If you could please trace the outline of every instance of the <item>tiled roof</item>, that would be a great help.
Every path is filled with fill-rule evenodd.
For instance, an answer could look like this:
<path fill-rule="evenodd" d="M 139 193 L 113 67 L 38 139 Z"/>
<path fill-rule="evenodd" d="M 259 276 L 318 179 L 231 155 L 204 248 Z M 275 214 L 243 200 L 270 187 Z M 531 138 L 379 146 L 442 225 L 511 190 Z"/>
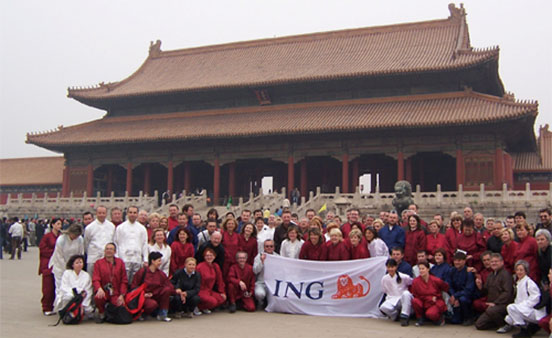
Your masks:
<path fill-rule="evenodd" d="M 514 165 L 514 171 L 552 171 L 552 131 L 548 131 L 549 127 L 550 126 L 546 125 L 540 128 L 538 142 L 538 152 L 529 152 L 512 154 Z"/>
<path fill-rule="evenodd" d="M 174 141 L 279 135 L 326 133 L 341 131 L 354 131 L 401 128 L 430 127 L 484 124 L 505 120 L 517 119 L 524 116 L 537 114 L 537 103 L 523 103 L 466 90 L 461 92 L 352 100 L 294 104 L 287 105 L 259 106 L 174 113 L 116 117 L 108 117 L 75 126 L 61 128 L 56 131 L 42 134 L 28 134 L 27 142 L 47 148 L 56 149 L 71 145 L 113 144 L 164 141 Z"/>
<path fill-rule="evenodd" d="M 62 180 L 64 161 L 64 157 L 38 157 L 34 158 L 27 158 L 5 159 L 0 159 L 0 186 L 11 186 L 20 185 L 24 186 L 33 185 L 49 185 L 62 184 Z"/>
<path fill-rule="evenodd" d="M 451 15 L 448 19 L 337 31 L 209 46 L 170 51 L 161 51 L 159 41 L 150 47 L 150 55 L 136 72 L 123 81 L 107 84 L 103 83 L 93 88 L 70 88 L 67 96 L 83 101 L 152 94 L 160 94 L 237 87 L 260 87 L 288 83 L 398 74 L 461 69 L 498 58 L 498 47 L 475 51 L 470 45 L 464 10 L 451 6 Z"/>

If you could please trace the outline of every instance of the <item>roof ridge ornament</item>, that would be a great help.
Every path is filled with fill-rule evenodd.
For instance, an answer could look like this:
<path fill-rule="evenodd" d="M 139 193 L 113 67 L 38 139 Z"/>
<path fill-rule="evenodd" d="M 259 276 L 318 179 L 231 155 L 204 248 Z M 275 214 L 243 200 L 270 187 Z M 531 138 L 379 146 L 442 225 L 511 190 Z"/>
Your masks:
<path fill-rule="evenodd" d="M 156 40 L 156 42 L 150 41 L 149 53 L 149 57 L 151 58 L 155 58 L 160 56 L 161 52 L 161 40 Z"/>
<path fill-rule="evenodd" d="M 448 4 L 448 8 L 450 12 L 450 17 L 448 18 L 460 19 L 464 18 L 466 16 L 466 12 L 463 3 L 460 3 L 460 7 L 455 7 L 457 6 L 453 3 Z"/>

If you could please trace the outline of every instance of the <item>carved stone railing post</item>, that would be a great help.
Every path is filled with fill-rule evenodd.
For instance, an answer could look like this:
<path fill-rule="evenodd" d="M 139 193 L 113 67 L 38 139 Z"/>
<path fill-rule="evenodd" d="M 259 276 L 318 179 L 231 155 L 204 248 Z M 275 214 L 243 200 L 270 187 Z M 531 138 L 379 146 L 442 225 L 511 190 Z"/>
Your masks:
<path fill-rule="evenodd" d="M 481 184 L 480 185 L 480 191 L 479 202 L 482 203 L 484 202 L 485 198 L 485 184 L 483 183 Z"/>
<path fill-rule="evenodd" d="M 508 198 L 508 194 L 507 185 L 506 183 L 503 183 L 502 188 L 502 200 L 503 202 L 507 202 Z"/>
<path fill-rule="evenodd" d="M 531 199 L 531 192 L 530 183 L 526 183 L 525 190 L 525 199 L 528 203 Z"/>
<path fill-rule="evenodd" d="M 439 184 L 437 184 L 437 190 L 436 197 L 438 206 L 440 207 L 442 203 L 442 196 L 441 185 Z"/>
<path fill-rule="evenodd" d="M 460 184 L 458 186 L 458 196 L 457 194 L 458 201 L 460 204 L 464 204 L 465 203 L 463 190 L 463 186 L 464 185 Z"/>

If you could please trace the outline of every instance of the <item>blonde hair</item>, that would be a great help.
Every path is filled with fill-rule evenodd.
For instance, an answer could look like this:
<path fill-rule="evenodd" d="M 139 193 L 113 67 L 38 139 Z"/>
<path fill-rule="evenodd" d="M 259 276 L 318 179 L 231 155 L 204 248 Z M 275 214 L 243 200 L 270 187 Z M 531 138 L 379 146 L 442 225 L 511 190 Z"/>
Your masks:
<path fill-rule="evenodd" d="M 355 236 L 356 236 L 360 239 L 362 239 L 362 232 L 358 229 L 355 229 L 351 230 L 349 234 L 349 238 L 351 238 L 351 239 Z"/>

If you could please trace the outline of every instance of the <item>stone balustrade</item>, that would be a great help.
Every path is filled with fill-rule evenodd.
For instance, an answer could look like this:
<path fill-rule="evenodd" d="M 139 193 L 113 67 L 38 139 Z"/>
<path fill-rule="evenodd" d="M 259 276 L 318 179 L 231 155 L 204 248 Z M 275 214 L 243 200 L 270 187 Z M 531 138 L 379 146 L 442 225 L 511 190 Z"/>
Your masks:
<path fill-rule="evenodd" d="M 529 216 L 537 214 L 539 209 L 552 206 L 552 181 L 548 190 L 532 190 L 528 183 L 525 190 L 509 190 L 505 183 L 502 190 L 486 190 L 483 183 L 478 191 L 464 191 L 461 185 L 458 191 L 441 191 L 439 184 L 434 192 L 422 192 L 418 185 L 412 196 L 420 211 L 420 216 L 427 219 L 438 213 L 447 217 L 453 211 L 460 211 L 468 205 L 477 212 L 481 212 L 487 217 L 496 217 L 503 218 L 515 211 L 524 211 Z M 0 214 L 4 216 L 12 215 L 50 217 L 80 217 L 84 211 L 90 211 L 99 205 L 104 205 L 108 208 L 117 207 L 124 208 L 130 205 L 135 205 L 150 212 L 154 211 L 164 215 L 168 215 L 168 206 L 164 201 L 158 207 L 158 195 L 156 191 L 154 196 L 148 197 L 141 193 L 136 197 L 127 196 L 121 197 L 102 197 L 98 195 L 94 197 L 59 197 L 32 198 L 24 199 L 21 194 L 16 198 L 9 198 L 5 205 L 0 205 Z M 394 193 L 380 193 L 378 186 L 373 194 L 361 194 L 358 189 L 353 193 L 341 193 L 339 187 L 332 193 L 321 193 L 320 188 L 310 192 L 308 198 L 302 197 L 299 205 L 294 204 L 290 206 L 291 211 L 303 215 L 309 207 L 318 212 L 323 206 L 341 216 L 345 215 L 347 209 L 354 207 L 361 209 L 362 213 L 376 216 L 381 210 L 391 210 Z M 268 194 L 250 195 L 247 201 L 240 197 L 236 206 L 219 205 L 209 206 L 206 190 L 202 191 L 200 195 L 187 195 L 184 190 L 181 198 L 172 195 L 174 203 L 181 208 L 186 204 L 191 204 L 204 218 L 209 208 L 215 208 L 221 216 L 229 210 L 238 215 L 245 209 L 253 210 L 269 208 L 272 212 L 284 205 L 287 191 L 283 188 L 281 192 L 275 192 Z"/>

